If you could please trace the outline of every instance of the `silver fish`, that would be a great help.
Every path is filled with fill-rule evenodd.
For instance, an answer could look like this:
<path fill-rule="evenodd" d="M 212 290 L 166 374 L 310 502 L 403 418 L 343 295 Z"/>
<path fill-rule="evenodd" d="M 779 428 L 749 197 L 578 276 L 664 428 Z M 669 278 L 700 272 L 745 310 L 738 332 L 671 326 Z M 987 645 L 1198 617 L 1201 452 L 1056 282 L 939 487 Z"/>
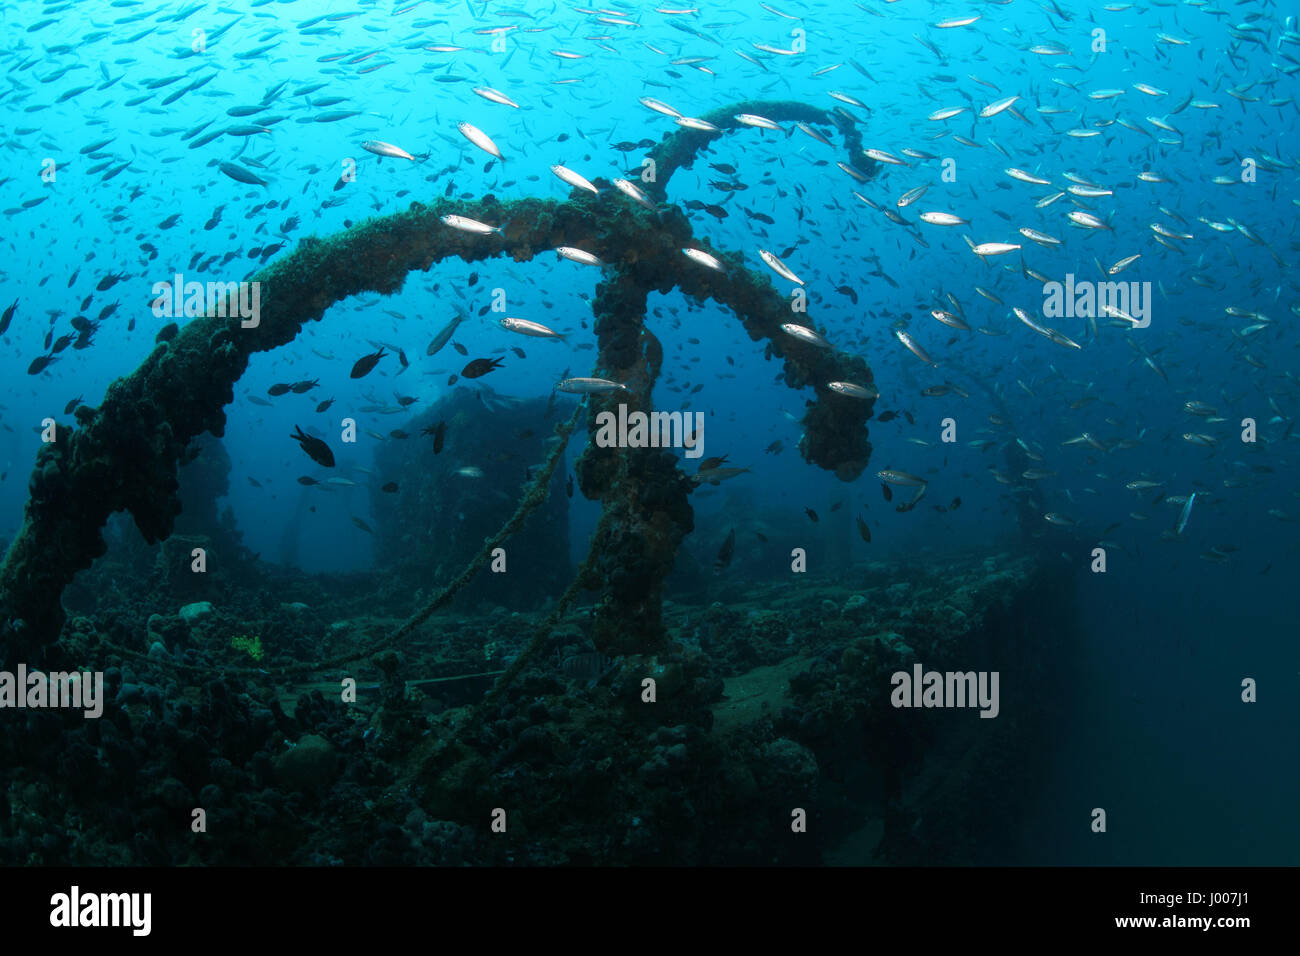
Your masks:
<path fill-rule="evenodd" d="M 846 396 L 865 400 L 879 397 L 879 392 L 873 387 L 866 387 L 854 383 L 838 381 L 827 382 L 827 388 Z"/>
<path fill-rule="evenodd" d="M 555 390 L 568 393 L 579 394 L 599 394 L 618 390 L 625 391 L 631 391 L 625 384 L 606 379 L 594 377 L 573 377 L 561 381 L 555 386 Z"/>
<path fill-rule="evenodd" d="M 1194 492 L 1187 500 L 1184 504 L 1176 523 L 1175 534 L 1181 535 L 1188 521 L 1198 492 Z"/>
<path fill-rule="evenodd" d="M 458 215 L 451 214 L 440 217 L 442 222 L 453 229 L 473 234 L 482 235 L 494 234 L 503 235 L 504 225 L 500 227 L 494 227 L 482 222 Z"/>
<path fill-rule="evenodd" d="M 925 480 L 912 474 L 896 469 L 886 469 L 877 472 L 877 476 L 881 481 L 892 484 L 915 487 L 927 484 Z"/>
<path fill-rule="evenodd" d="M 937 367 L 937 363 L 931 358 L 909 333 L 897 328 L 894 332 L 896 338 L 921 361 L 933 367 Z"/>
<path fill-rule="evenodd" d="M 919 186 L 908 191 L 898 198 L 896 204 L 898 208 L 903 208 L 911 204 L 920 198 L 928 190 L 929 186 Z"/>
<path fill-rule="evenodd" d="M 953 214 L 945 212 L 931 211 L 919 213 L 919 218 L 924 222 L 935 225 L 947 226 L 962 225 L 969 224 L 967 220 Z"/>
<path fill-rule="evenodd" d="M 655 209 L 655 205 L 641 189 L 629 181 L 621 178 L 617 178 L 612 181 L 614 186 L 620 191 L 639 204 L 653 212 Z"/>
<path fill-rule="evenodd" d="M 505 158 L 490 137 L 471 124 L 461 121 L 457 126 L 458 130 L 473 144 L 505 163 Z"/>
<path fill-rule="evenodd" d="M 566 183 L 575 187 L 587 190 L 594 194 L 599 195 L 599 189 L 587 179 L 574 171 L 562 165 L 556 164 L 550 167 L 553 174 Z"/>
<path fill-rule="evenodd" d="M 492 102 L 518 109 L 520 108 L 518 104 L 504 94 L 494 89 L 486 87 L 474 87 L 472 92 Z"/>
<path fill-rule="evenodd" d="M 372 153 L 382 156 L 405 159 L 414 162 L 415 158 L 412 154 L 392 144 L 381 141 L 367 140 L 362 143 L 362 148 Z"/>
<path fill-rule="evenodd" d="M 683 254 L 695 261 L 709 268 L 720 272 L 724 271 L 724 267 L 721 261 L 709 254 L 697 249 L 691 248 L 682 248 Z"/>
<path fill-rule="evenodd" d="M 720 132 L 719 128 L 713 124 L 701 119 L 681 116 L 675 120 L 676 124 L 685 128 L 698 131 L 711 132 Z"/>
<path fill-rule="evenodd" d="M 819 348 L 831 348 L 831 343 L 815 330 L 795 324 L 789 323 L 780 325 L 780 329 L 793 337 Z"/>
<path fill-rule="evenodd" d="M 1083 211 L 1075 210 L 1067 213 L 1067 218 L 1078 225 L 1088 228 L 1100 230 L 1110 230 L 1111 227 L 1094 215 Z"/>
<path fill-rule="evenodd" d="M 426 355 L 432 356 L 442 349 L 452 338 L 459 324 L 464 320 L 464 316 L 458 313 L 431 341 L 426 350 Z"/>
<path fill-rule="evenodd" d="M 982 118 L 988 118 L 996 115 L 1010 108 L 1020 97 L 1015 95 L 991 103 L 981 109 L 979 115 Z"/>
<path fill-rule="evenodd" d="M 506 329 L 521 334 L 534 337 L 563 339 L 564 336 L 539 323 L 528 320 L 510 317 L 506 317 L 499 320 L 499 324 Z"/>
<path fill-rule="evenodd" d="M 640 97 L 639 102 L 647 108 L 665 115 L 675 118 L 680 118 L 684 115 L 667 104 L 657 99 L 650 97 Z"/>
<path fill-rule="evenodd" d="M 801 286 L 804 285 L 804 281 L 791 271 L 779 258 L 769 251 L 759 248 L 760 258 L 775 272 L 784 278 Z"/>
<path fill-rule="evenodd" d="M 231 178 L 246 184 L 266 186 L 267 182 L 250 171 L 234 163 L 222 161 L 219 167 L 221 171 Z"/>
<path fill-rule="evenodd" d="M 985 256 L 1000 255 L 1021 249 L 1019 244 L 1004 243 L 998 242 L 986 242 L 973 245 L 971 250 L 978 256 Z"/>
<path fill-rule="evenodd" d="M 595 266 L 603 266 L 604 262 L 593 254 L 579 248 L 566 246 L 556 247 L 556 252 L 561 257 L 581 264 Z"/>

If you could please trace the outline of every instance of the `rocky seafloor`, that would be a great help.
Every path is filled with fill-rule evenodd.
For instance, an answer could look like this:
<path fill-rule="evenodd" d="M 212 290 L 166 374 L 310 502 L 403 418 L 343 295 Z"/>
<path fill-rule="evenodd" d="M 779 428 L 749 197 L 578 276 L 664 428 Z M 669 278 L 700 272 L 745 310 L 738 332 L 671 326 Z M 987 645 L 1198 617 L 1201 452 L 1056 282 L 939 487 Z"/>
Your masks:
<path fill-rule="evenodd" d="M 107 702 L 100 720 L 65 711 L 9 710 L 0 744 L 0 774 L 8 812 L 0 813 L 0 856 L 18 864 L 520 865 L 525 864 L 952 864 L 1017 862 L 1016 825 L 1069 688 L 1073 613 L 1068 569 L 1004 553 L 847 566 L 831 581 L 798 575 L 767 583 L 713 581 L 709 603 L 665 604 L 672 650 L 656 657 L 601 658 L 585 635 L 592 609 L 579 601 L 497 700 L 483 700 L 499 674 L 532 639 L 548 608 L 529 613 L 456 605 L 432 617 L 404 643 L 338 669 L 283 678 L 255 672 L 367 648 L 393 632 L 423 595 L 385 594 L 382 576 L 326 577 L 268 571 L 254 584 L 211 585 L 205 597 L 106 585 L 125 570 L 108 562 L 69 596 L 70 621 L 46 667 L 103 670 Z M 999 670 L 1002 690 L 999 717 L 981 720 L 975 710 L 894 708 L 890 676 L 919 662 L 928 670 Z M 356 702 L 344 702 L 340 681 L 357 680 Z M 205 833 L 193 829 L 196 807 L 205 811 Z M 653 677 L 656 700 L 646 703 L 644 679 Z M 802 809 L 807 828 L 791 826 Z"/>

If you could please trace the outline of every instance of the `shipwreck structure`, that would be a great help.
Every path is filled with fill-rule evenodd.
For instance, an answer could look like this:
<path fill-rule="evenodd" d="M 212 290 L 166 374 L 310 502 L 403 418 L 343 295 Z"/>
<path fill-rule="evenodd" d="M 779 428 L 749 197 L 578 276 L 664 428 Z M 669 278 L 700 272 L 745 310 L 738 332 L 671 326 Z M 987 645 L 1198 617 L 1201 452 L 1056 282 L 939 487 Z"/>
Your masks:
<path fill-rule="evenodd" d="M 605 410 L 651 411 L 664 351 L 645 323 L 648 296 L 673 290 L 726 306 L 782 366 L 786 386 L 811 390 L 798 451 L 805 461 L 852 482 L 869 466 L 872 402 L 828 387 L 846 381 L 873 395 L 871 370 L 861 357 L 814 346 L 781 332 L 791 302 L 740 254 L 701 242 L 677 208 L 647 209 L 612 188 L 559 200 L 438 200 L 313 240 L 249 278 L 262 284 L 261 323 L 244 329 L 238 316 L 197 317 L 150 355 L 38 453 L 23 524 L 0 569 L 0 666 L 69 656 L 77 664 L 108 662 L 109 720 L 26 714 L 25 732 L 0 736 L 0 850 L 31 863 L 128 861 L 150 863 L 589 863 L 1015 863 L 1018 809 L 1062 723 L 1078 643 L 1068 628 L 1071 564 L 1057 559 L 1066 531 L 1045 525 L 1034 488 L 1015 500 L 1021 532 L 1052 560 L 1006 552 L 854 565 L 814 588 L 748 581 L 744 600 L 664 601 L 668 574 L 694 521 L 694 481 L 664 449 L 587 446 L 573 466 L 576 490 L 602 508 L 588 557 L 569 574 L 564 471 L 566 441 Z M 586 250 L 604 263 L 593 301 L 597 354 L 588 374 L 625 383 L 630 391 L 529 404 L 517 455 L 484 467 L 484 487 L 520 490 L 514 511 L 475 499 L 474 484 L 452 481 L 474 450 L 398 442 L 379 452 L 377 466 L 399 480 L 373 490 L 382 576 L 405 595 L 434 592 L 407 620 L 372 617 L 374 577 L 357 587 L 292 578 L 293 590 L 247 588 L 265 632 L 236 641 L 209 620 L 246 621 L 219 608 L 195 624 L 139 606 L 115 607 L 106 622 L 92 616 L 94 591 L 64 588 L 106 551 L 105 521 L 124 510 L 158 553 L 157 575 L 183 574 L 192 541 L 233 552 L 239 542 L 210 538 L 217 493 L 226 483 L 222 457 L 211 453 L 189 474 L 180 465 L 226 428 L 225 410 L 252 354 L 286 345 L 337 301 L 362 292 L 395 293 L 409 274 L 448 259 L 530 261 L 563 245 Z M 677 130 L 648 152 L 657 174 L 644 190 L 662 203 L 670 177 L 750 113 L 839 133 L 847 171 L 866 180 L 877 174 L 850 116 L 794 102 L 738 102 L 704 117 L 717 131 Z M 899 711 L 890 700 L 892 675 L 920 664 L 939 671 L 997 670 L 1008 693 L 995 722 L 961 711 Z M 496 604 L 486 566 L 505 544 L 553 565 L 536 582 L 544 614 L 443 614 L 422 643 L 420 628 L 457 598 Z M 482 433 L 489 410 L 465 407 L 467 391 L 433 407 L 414 429 L 463 416 L 453 435 Z M 194 840 L 183 811 L 200 803 L 221 808 L 222 840 Z M 474 235 L 445 225 L 449 214 L 507 227 Z M 465 521 L 459 534 L 424 518 L 442 503 Z M 1013 473 L 1029 467 L 1024 448 L 1009 439 L 1003 451 Z M 487 829 L 495 807 L 510 807 L 509 839 Z M 682 255 L 690 247 L 717 258 L 720 272 Z M 356 700 L 339 701 L 339 677 L 359 682 Z M 812 820 L 806 833 L 791 829 L 793 811 Z M 653 707 L 642 698 L 647 675 L 658 687 Z M 588 613 L 567 615 L 583 591 Z"/>
<path fill-rule="evenodd" d="M 783 360 L 786 385 L 817 392 L 804 415 L 803 459 L 851 482 L 866 468 L 871 452 L 866 426 L 874 401 L 840 394 L 826 386 L 836 380 L 871 386 L 872 374 L 863 358 L 793 340 L 778 329 L 789 317 L 789 303 L 766 276 L 750 271 L 740 253 L 714 249 L 694 237 L 687 218 L 674 207 L 651 213 L 612 188 L 596 196 L 577 190 L 565 201 L 530 199 L 501 203 L 490 195 L 472 203 L 444 199 L 366 222 L 328 239 L 304 239 L 295 251 L 250 277 L 263 289 L 260 323 L 244 329 L 237 315 L 198 317 L 156 348 L 134 372 L 110 385 L 99 407 L 79 406 L 76 430 L 62 426 L 37 457 L 22 525 L 0 568 L 0 644 L 9 658 L 38 659 L 40 649 L 58 639 L 65 616 L 59 600 L 66 584 L 106 550 L 101 528 L 110 514 L 125 509 L 150 544 L 171 536 L 181 507 L 176 469 L 192 443 L 205 432 L 221 437 L 235 386 L 253 353 L 286 345 L 337 301 L 368 290 L 387 295 L 400 289 L 408 273 L 456 256 L 468 262 L 506 256 L 522 263 L 566 245 L 592 252 L 606 265 L 593 302 L 598 351 L 592 374 L 627 383 L 633 391 L 616 395 L 632 409 L 649 410 L 663 354 L 644 325 L 647 295 L 677 289 L 698 300 L 712 299 L 733 311 L 754 341 L 766 340 L 769 355 Z M 581 492 L 603 506 L 592 554 L 581 570 L 583 584 L 600 592 L 595 641 L 604 654 L 653 653 L 664 641 L 660 610 L 663 583 L 681 539 L 692 529 L 691 482 L 662 449 L 598 449 L 592 442 L 576 466 Z M 876 175 L 851 115 L 794 102 L 746 101 L 704 115 L 717 131 L 678 129 L 649 151 L 656 175 L 645 187 L 655 199 L 665 199 L 668 180 L 714 140 L 745 128 L 734 116 L 747 113 L 813 125 L 841 135 L 847 167 L 864 179 Z M 510 223 L 502 234 L 472 235 L 447 227 L 441 218 L 452 214 L 490 223 Z M 688 247 L 701 249 L 726 264 L 722 272 L 700 266 L 681 254 Z M 610 396 L 590 397 L 587 427 L 595 428 L 595 413 L 616 403 Z M 544 486 L 525 495 L 534 505 L 546 495 Z"/>

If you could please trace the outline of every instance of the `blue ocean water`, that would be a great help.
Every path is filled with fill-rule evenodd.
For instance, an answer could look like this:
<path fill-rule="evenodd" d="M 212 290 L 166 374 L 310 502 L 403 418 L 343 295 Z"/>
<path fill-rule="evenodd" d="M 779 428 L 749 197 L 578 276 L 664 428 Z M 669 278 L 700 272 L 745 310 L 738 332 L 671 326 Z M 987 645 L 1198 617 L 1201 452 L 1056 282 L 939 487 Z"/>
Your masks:
<path fill-rule="evenodd" d="M 1083 693 L 1042 808 L 1110 806 L 1123 840 L 1043 837 L 1026 821 L 1026 857 L 1036 862 L 1290 863 L 1300 849 L 1295 751 L 1300 489 L 1294 478 L 1297 403 L 1297 21 L 1278 4 L 1030 3 L 640 3 L 600 9 L 538 2 L 16 3 L 2 12 L 5 254 L 0 270 L 0 306 L 18 302 L 1 342 L 0 537 L 17 534 L 44 418 L 71 424 L 70 400 L 97 405 L 109 384 L 144 361 L 168 319 L 150 311 L 159 281 L 242 281 L 298 244 L 434 198 L 567 198 L 553 163 L 592 179 L 643 181 L 645 145 L 680 128 L 646 96 L 692 118 L 739 101 L 796 101 L 850 113 L 877 168 L 867 183 L 842 170 L 842 138 L 828 126 L 829 146 L 793 126 L 731 130 L 672 178 L 666 202 L 685 209 L 695 235 L 793 292 L 757 255 L 770 249 L 802 280 L 808 306 L 791 317 L 869 364 L 876 390 L 868 472 L 850 484 L 800 459 L 800 419 L 813 389 L 791 390 L 730 310 L 672 293 L 650 295 L 648 326 L 665 348 L 655 407 L 704 413 L 704 454 L 750 470 L 692 497 L 701 560 L 745 512 L 780 515 L 786 529 L 850 528 L 852 560 L 889 562 L 1004 550 L 1051 527 L 1068 527 L 1080 548 L 1044 558 L 1076 564 Z M 333 306 L 287 347 L 255 355 L 228 408 L 229 507 L 249 549 L 275 562 L 290 519 L 309 500 L 295 561 L 305 573 L 367 570 L 372 558 L 370 475 L 376 446 L 411 416 L 359 411 L 413 397 L 420 412 L 459 387 L 506 399 L 548 396 L 564 375 L 595 375 L 591 303 L 601 271 L 547 253 L 531 261 L 446 262 L 411 274 L 397 295 L 364 294 Z M 1127 314 L 1045 317 L 1046 282 L 1138 283 Z M 288 436 L 300 425 L 332 439 L 348 414 L 376 435 L 333 447 L 345 485 L 323 491 L 297 481 L 321 473 Z M 925 479 L 926 500 L 902 514 L 882 499 L 880 469 L 902 470 Z M 32 368 L 77 315 L 99 322 L 89 348 L 65 346 L 43 371 Z M 584 556 L 600 507 L 575 495 L 571 507 L 572 558 Z M 1013 502 L 1031 484 L 1054 519 L 1023 529 Z M 566 336 L 562 342 L 517 335 L 497 324 L 503 314 L 528 318 Z M 501 357 L 503 366 L 478 380 L 447 383 L 474 357 Z M 468 316 L 449 347 L 426 357 L 426 345 L 460 311 Z M 1029 455 L 1033 476 L 1007 474 L 1003 448 L 1015 442 Z M 355 361 L 385 344 L 390 354 L 365 378 L 349 377 Z M 469 141 L 456 126 L 467 121 L 491 138 L 503 161 Z M 273 384 L 320 380 L 308 393 L 268 397 Z M 361 144 L 378 140 L 416 158 L 379 158 Z M 1258 704 L 1240 702 L 1244 679 L 1258 681 Z M 253 173 L 264 185 L 235 181 L 221 163 Z M 851 529 L 858 515 L 870 525 L 869 544 Z M 501 92 L 518 108 L 473 91 Z"/>

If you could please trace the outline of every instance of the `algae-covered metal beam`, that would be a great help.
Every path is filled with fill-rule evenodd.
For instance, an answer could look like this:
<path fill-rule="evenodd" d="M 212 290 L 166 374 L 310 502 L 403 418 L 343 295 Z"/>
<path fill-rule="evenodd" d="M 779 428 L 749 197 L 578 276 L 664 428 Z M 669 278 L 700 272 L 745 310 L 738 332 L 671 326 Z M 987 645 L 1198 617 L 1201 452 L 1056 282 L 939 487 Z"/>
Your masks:
<path fill-rule="evenodd" d="M 567 201 L 528 199 L 502 204 L 490 196 L 475 202 L 442 200 L 369 221 L 327 239 L 304 239 L 293 253 L 248 278 L 259 287 L 260 311 L 256 325 L 244 327 L 238 314 L 193 317 L 170 341 L 159 344 L 135 372 L 111 384 L 98 408 L 78 407 L 76 431 L 64 428 L 38 454 L 23 522 L 0 568 L 0 637 L 7 655 L 28 653 L 57 639 L 64 617 L 59 598 L 68 581 L 106 550 L 101 527 L 114 511 L 129 510 L 147 542 L 168 538 L 179 509 L 177 466 L 189 443 L 205 430 L 222 436 L 234 387 L 253 354 L 292 342 L 306 322 L 320 319 L 330 305 L 361 292 L 396 293 L 411 272 L 452 256 L 471 262 L 505 254 L 521 262 L 561 246 L 579 246 L 599 256 L 612 271 L 604 296 L 610 323 L 598 327 L 601 366 L 627 371 L 641 360 L 645 294 L 679 287 L 696 298 L 711 297 L 735 310 L 753 339 L 768 338 L 770 353 L 784 358 L 787 384 L 814 387 L 818 396 L 805 415 L 804 458 L 849 480 L 861 473 L 870 450 L 864 428 L 871 404 L 827 390 L 826 382 L 839 380 L 870 384 L 870 373 L 862 359 L 806 346 L 778 332 L 789 305 L 766 280 L 749 273 L 737 255 L 716 254 L 729 264 L 726 273 L 707 272 L 680 254 L 683 246 L 709 247 L 693 240 L 689 223 L 676 208 L 650 213 L 611 188 L 598 196 L 577 192 Z M 762 107 L 784 119 L 806 109 L 812 123 L 830 114 L 797 104 L 741 104 L 718 111 L 718 118 Z M 479 236 L 452 228 L 442 220 L 450 214 L 507 228 Z M 680 164 L 699 144 L 670 135 L 664 162 Z M 689 515 L 679 513 L 663 544 L 674 548 L 689 526 Z M 660 464 L 632 455 L 620 466 L 633 475 Z M 645 513 L 661 504 L 642 498 L 639 506 L 627 498 L 623 507 Z"/>
<path fill-rule="evenodd" d="M 829 111 L 795 101 L 756 100 L 739 102 L 708 112 L 699 118 L 717 130 L 682 127 L 667 136 L 645 154 L 653 163 L 653 178 L 645 183 L 645 189 L 661 201 L 666 197 L 667 182 L 678 168 L 690 167 L 697 153 L 727 132 L 751 128 L 736 117 L 757 117 L 778 123 L 799 123 L 835 127 L 842 135 L 847 156 L 847 166 L 864 181 L 874 178 L 880 165 L 865 155 L 854 117 L 842 109 Z M 773 135 L 793 135 L 795 130 L 785 130 Z"/>

